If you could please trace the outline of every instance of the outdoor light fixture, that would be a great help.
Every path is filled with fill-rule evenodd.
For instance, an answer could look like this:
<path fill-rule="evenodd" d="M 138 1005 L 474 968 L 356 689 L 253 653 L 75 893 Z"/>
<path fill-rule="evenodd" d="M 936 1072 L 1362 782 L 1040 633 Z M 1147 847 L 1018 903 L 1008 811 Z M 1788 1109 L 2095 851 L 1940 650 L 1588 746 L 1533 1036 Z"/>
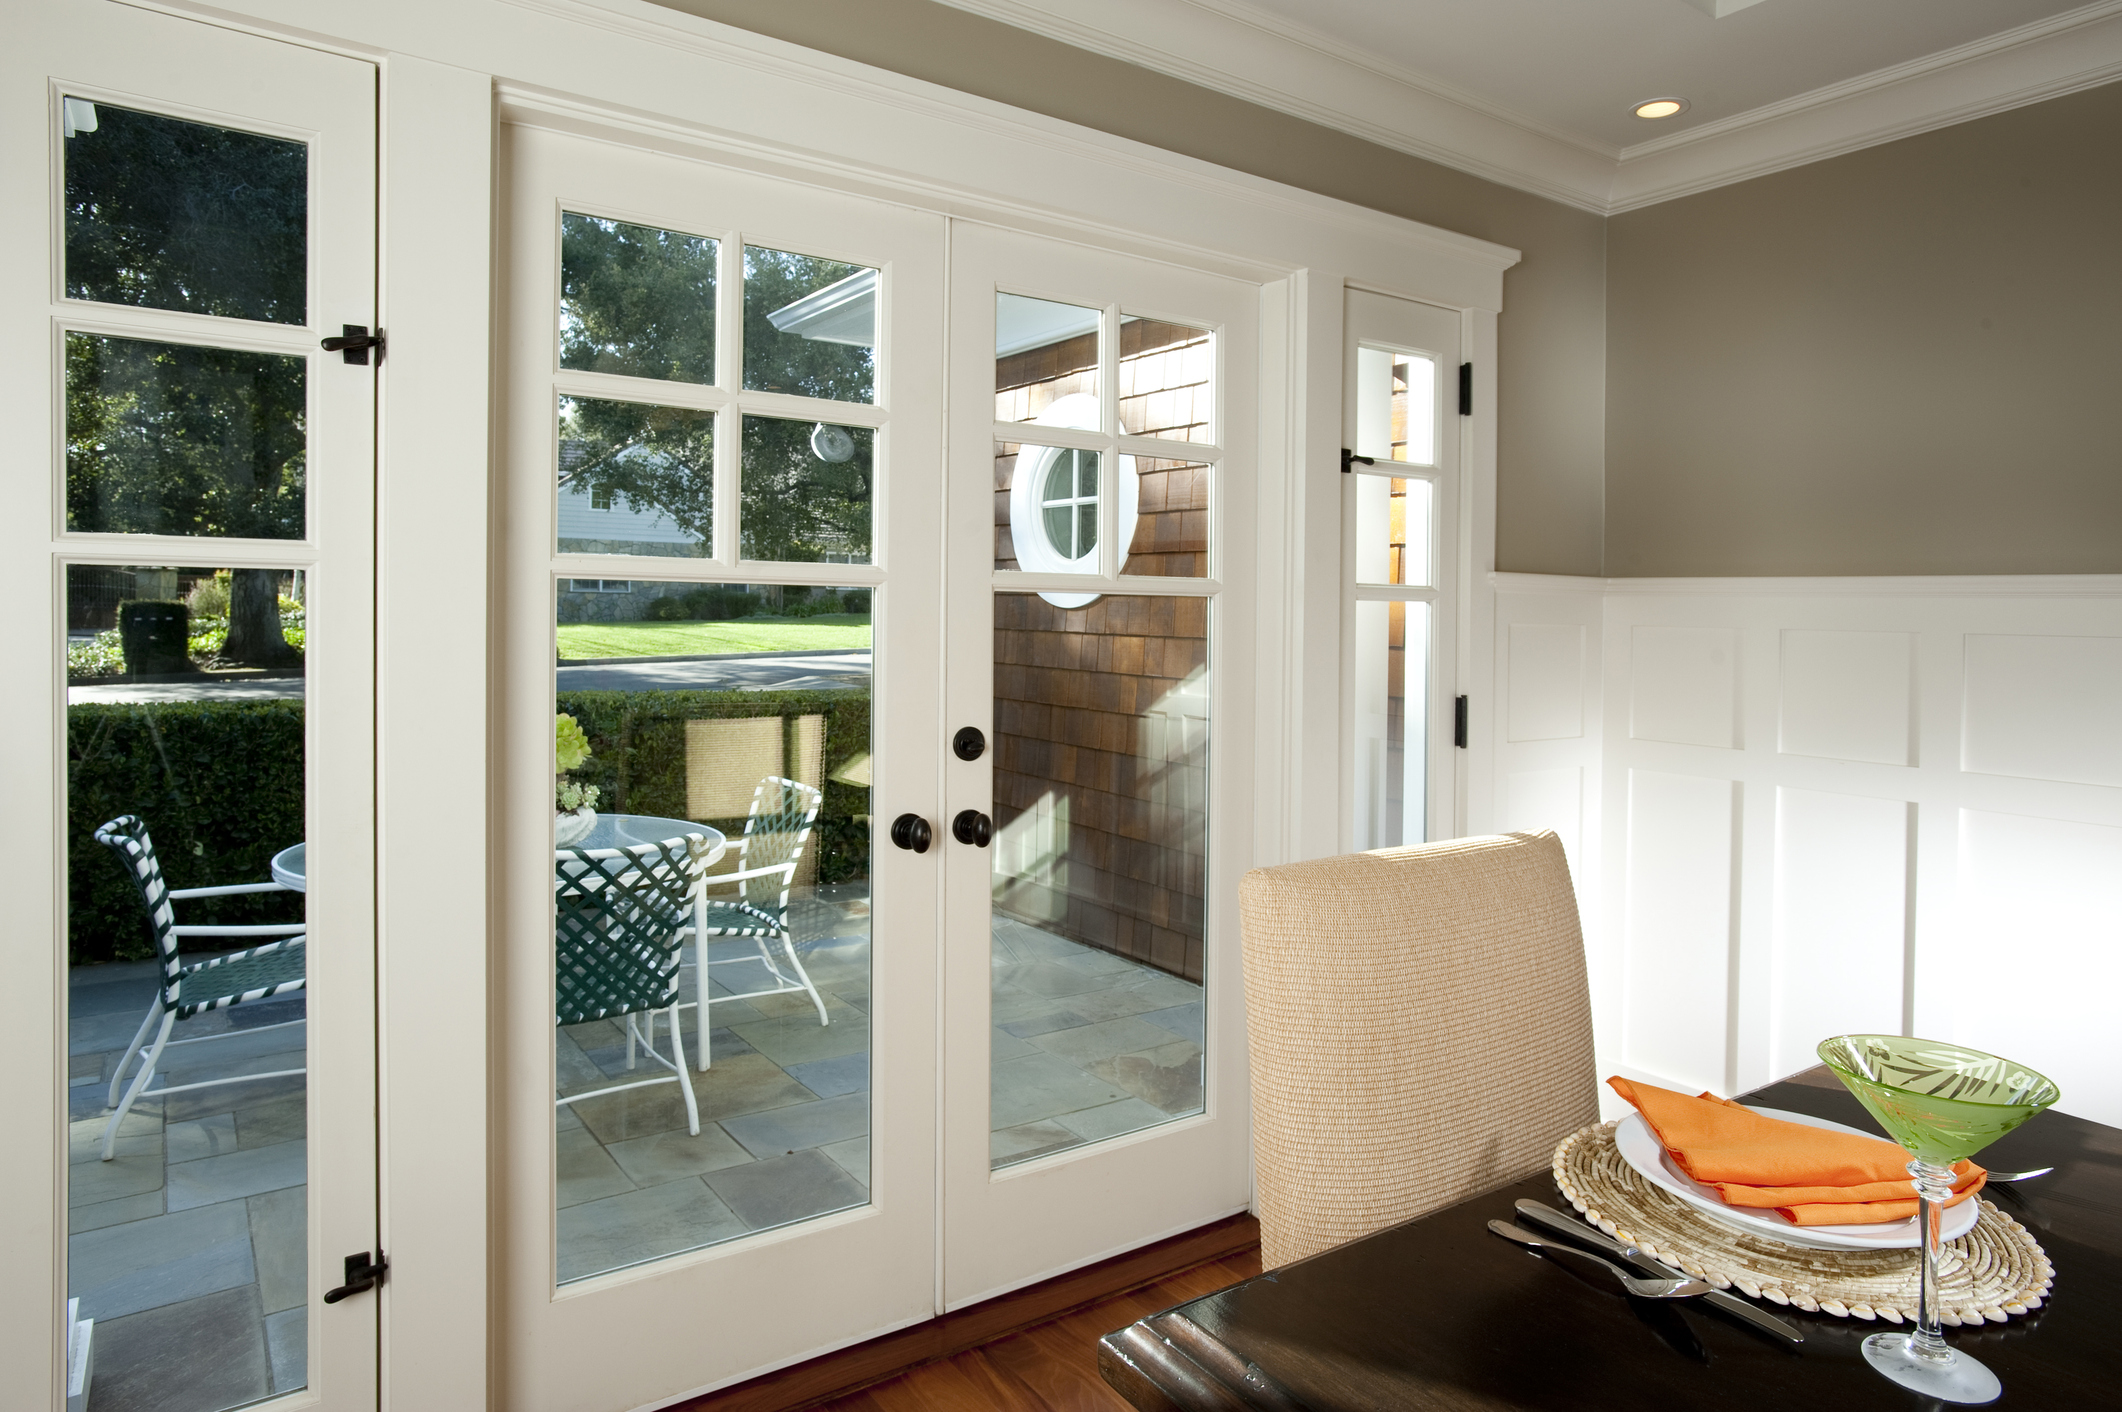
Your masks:
<path fill-rule="evenodd" d="M 1662 97 L 1644 101 L 1635 105 L 1632 110 L 1638 118 L 1654 120 L 1671 117 L 1687 110 L 1690 105 L 1687 99 L 1679 97 Z"/>

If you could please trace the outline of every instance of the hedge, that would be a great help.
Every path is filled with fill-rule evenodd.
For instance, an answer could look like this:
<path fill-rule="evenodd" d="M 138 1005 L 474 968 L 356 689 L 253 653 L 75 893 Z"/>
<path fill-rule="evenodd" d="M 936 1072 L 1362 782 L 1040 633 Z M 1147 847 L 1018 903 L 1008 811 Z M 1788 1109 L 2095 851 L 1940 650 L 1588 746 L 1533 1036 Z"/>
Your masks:
<path fill-rule="evenodd" d="M 149 827 L 165 877 L 172 888 L 268 880 L 270 856 L 304 837 L 304 709 L 301 701 L 84 703 L 68 707 L 68 809 L 69 959 L 74 966 L 153 957 L 153 941 L 138 894 L 116 854 L 92 839 L 95 827 L 122 814 L 138 814 Z M 301 901 L 282 892 L 185 903 L 184 922 L 248 924 L 302 920 Z"/>
<path fill-rule="evenodd" d="M 298 700 L 237 702 L 86 703 L 69 706 L 69 953 L 71 965 L 150 958 L 154 947 L 137 892 L 115 855 L 92 838 L 96 826 L 121 814 L 137 814 L 147 822 L 171 888 L 267 880 L 271 855 L 304 837 L 304 704 Z M 828 777 L 870 749 L 870 696 L 862 689 L 828 691 L 579 691 L 559 694 L 556 708 L 574 715 L 590 738 L 593 758 L 573 777 L 601 788 L 600 811 L 685 817 L 685 720 L 822 714 L 827 717 L 824 768 Z M 868 873 L 869 830 L 854 817 L 870 813 L 869 790 L 827 779 L 814 841 L 821 885 L 861 878 Z M 270 894 L 184 903 L 183 921 L 235 924 L 301 920 L 300 898 Z M 741 818 L 707 821 L 736 838 L 746 822 Z"/>
<path fill-rule="evenodd" d="M 573 715 L 590 739 L 592 758 L 570 777 L 601 789 L 598 810 L 686 818 L 685 725 L 686 720 L 823 714 L 826 718 L 823 799 L 813 839 L 821 885 L 868 876 L 869 828 L 854 817 L 870 813 L 869 790 L 829 778 L 871 748 L 870 693 L 859 688 L 804 691 L 581 691 L 559 693 L 556 710 Z M 741 834 L 745 819 L 704 820 L 734 838 Z"/>

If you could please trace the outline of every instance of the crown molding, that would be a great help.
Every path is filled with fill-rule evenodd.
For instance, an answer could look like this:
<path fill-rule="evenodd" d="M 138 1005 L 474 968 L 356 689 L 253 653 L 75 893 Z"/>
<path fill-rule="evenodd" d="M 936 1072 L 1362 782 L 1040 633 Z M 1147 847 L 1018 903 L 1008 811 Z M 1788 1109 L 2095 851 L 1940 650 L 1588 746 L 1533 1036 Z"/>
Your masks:
<path fill-rule="evenodd" d="M 946 4 L 1585 210 L 1608 216 L 2122 79 L 2122 0 L 2102 0 L 2028 25 L 1654 140 L 1618 149 L 1557 129 L 1238 0 L 940 0 Z"/>

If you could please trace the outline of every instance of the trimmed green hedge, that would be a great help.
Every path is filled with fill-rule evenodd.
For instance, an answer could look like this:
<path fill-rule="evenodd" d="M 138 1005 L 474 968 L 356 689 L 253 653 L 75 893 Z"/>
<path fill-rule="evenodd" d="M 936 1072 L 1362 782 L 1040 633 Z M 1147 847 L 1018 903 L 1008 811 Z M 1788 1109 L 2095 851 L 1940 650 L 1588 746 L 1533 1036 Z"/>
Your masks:
<path fill-rule="evenodd" d="M 95 827 L 122 814 L 138 814 L 148 825 L 165 877 L 172 889 L 268 880 L 270 856 L 304 837 L 304 708 L 301 700 L 235 702 L 83 703 L 68 707 L 69 957 L 74 966 L 153 957 L 152 936 L 137 891 L 116 854 L 92 839 Z M 249 924 L 302 920 L 301 900 L 283 892 L 185 903 L 181 920 L 194 923 Z"/>
<path fill-rule="evenodd" d="M 573 715 L 591 740 L 592 759 L 570 777 L 600 788 L 599 811 L 686 817 L 685 724 L 687 720 L 823 714 L 826 718 L 823 799 L 814 835 L 820 885 L 867 877 L 869 866 L 869 829 L 853 817 L 870 813 L 869 790 L 829 778 L 857 756 L 871 750 L 869 693 L 860 689 L 806 691 L 584 691 L 559 693 L 556 710 Z M 741 834 L 745 819 L 704 820 L 734 837 Z"/>

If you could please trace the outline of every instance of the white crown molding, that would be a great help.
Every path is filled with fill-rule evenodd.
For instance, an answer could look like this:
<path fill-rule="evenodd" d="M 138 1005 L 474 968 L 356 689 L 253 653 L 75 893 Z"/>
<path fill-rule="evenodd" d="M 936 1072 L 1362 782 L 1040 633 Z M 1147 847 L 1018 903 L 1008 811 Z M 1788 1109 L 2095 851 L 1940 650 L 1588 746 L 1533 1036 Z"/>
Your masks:
<path fill-rule="evenodd" d="M 1614 214 L 2066 94 L 2122 77 L 2122 0 L 2103 0 L 1977 41 L 1621 150 L 1553 128 L 1238 0 L 941 0 L 946 4 L 1598 214 Z"/>

